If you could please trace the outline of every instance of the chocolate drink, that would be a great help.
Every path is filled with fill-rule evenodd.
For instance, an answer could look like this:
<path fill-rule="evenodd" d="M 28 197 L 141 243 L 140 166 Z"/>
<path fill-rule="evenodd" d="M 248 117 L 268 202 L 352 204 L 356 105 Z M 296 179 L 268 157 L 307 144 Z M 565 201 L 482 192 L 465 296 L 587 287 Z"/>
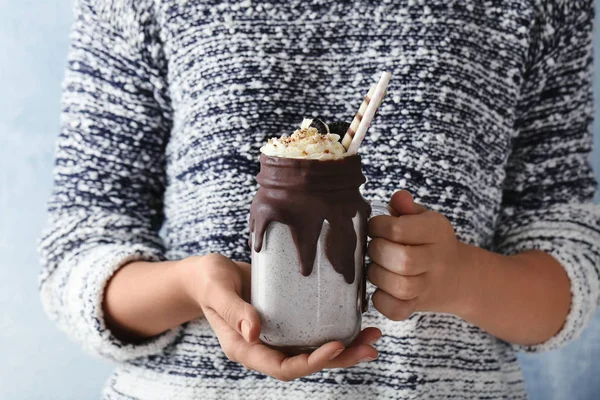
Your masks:
<path fill-rule="evenodd" d="M 261 170 L 257 178 L 260 187 L 252 203 L 250 220 L 252 255 L 252 303 L 261 317 L 262 326 L 260 339 L 265 343 L 292 354 L 310 351 L 329 341 L 340 340 L 347 346 L 360 331 L 362 309 L 366 304 L 365 299 L 364 259 L 366 244 L 366 223 L 371 210 L 369 205 L 360 194 L 359 186 L 366 181 L 361 171 L 360 155 L 325 160 L 275 157 L 261 154 Z"/>

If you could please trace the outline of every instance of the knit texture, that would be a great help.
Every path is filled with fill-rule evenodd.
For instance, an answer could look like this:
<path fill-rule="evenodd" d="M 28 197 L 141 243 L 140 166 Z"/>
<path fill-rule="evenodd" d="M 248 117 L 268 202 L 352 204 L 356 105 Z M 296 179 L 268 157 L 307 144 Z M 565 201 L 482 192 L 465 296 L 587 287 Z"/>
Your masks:
<path fill-rule="evenodd" d="M 592 141 L 591 46 L 593 15 L 592 0 L 547 0 L 484 2 L 463 0 L 339 1 L 78 0 L 63 95 L 62 129 L 57 144 L 54 191 L 49 203 L 49 225 L 41 241 L 41 295 L 47 313 L 63 330 L 93 353 L 120 363 L 105 389 L 105 399 L 307 399 L 526 398 L 514 347 L 451 315 L 419 312 L 404 322 L 390 322 L 372 309 L 365 314 L 364 325 L 376 325 L 384 332 L 377 361 L 344 370 L 327 371 L 285 384 L 228 361 L 205 320 L 194 321 L 139 345 L 123 344 L 106 327 L 102 313 L 102 297 L 107 281 L 120 266 L 132 260 L 163 260 L 217 251 L 236 260 L 249 261 L 247 214 L 257 186 L 259 148 L 268 138 L 293 131 L 304 117 L 321 116 L 325 121 L 351 120 L 369 86 L 384 69 L 393 72 L 387 97 L 361 149 L 367 182 L 361 190 L 367 199 L 387 201 L 397 189 L 408 189 L 420 203 L 449 217 L 460 240 L 509 255 L 529 248 L 546 250 L 560 261 L 571 280 L 572 306 L 564 328 L 545 344 L 517 349 L 538 351 L 556 348 L 577 337 L 593 313 L 599 301 L 600 211 L 590 203 L 596 186 L 588 160 Z"/>

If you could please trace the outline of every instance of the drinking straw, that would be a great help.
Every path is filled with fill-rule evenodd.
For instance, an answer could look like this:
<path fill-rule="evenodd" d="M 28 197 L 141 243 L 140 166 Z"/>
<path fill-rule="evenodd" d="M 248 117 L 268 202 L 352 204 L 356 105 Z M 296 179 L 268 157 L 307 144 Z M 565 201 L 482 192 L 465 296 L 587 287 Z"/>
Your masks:
<path fill-rule="evenodd" d="M 347 151 L 348 155 L 353 155 L 357 153 L 359 147 L 362 142 L 379 106 L 383 100 L 387 86 L 389 83 L 391 76 L 390 72 L 383 72 L 381 77 L 377 84 L 372 97 L 370 97 L 370 100 L 362 117 L 356 116 L 355 119 L 358 117 L 360 121 L 359 125 L 349 146 Z"/>
<path fill-rule="evenodd" d="M 342 144 L 347 151 L 354 137 L 356 131 L 371 99 L 375 91 L 376 85 L 377 84 L 373 84 L 365 97 L 349 127 L 342 140 Z"/>

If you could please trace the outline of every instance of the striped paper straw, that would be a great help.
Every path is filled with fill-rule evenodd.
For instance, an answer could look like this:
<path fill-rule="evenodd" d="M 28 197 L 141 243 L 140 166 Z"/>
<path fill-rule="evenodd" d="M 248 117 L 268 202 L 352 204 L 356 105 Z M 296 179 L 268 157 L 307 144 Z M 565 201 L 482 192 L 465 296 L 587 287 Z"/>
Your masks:
<path fill-rule="evenodd" d="M 370 99 L 364 112 L 360 118 L 359 116 L 359 124 L 352 139 L 347 152 L 349 155 L 353 155 L 357 153 L 359 147 L 362 142 L 379 106 L 383 100 L 384 94 L 385 96 L 387 86 L 392 75 L 388 72 L 384 72 L 376 86 L 372 96 L 367 95 Z M 360 109 L 357 118 L 360 113 Z"/>
<path fill-rule="evenodd" d="M 371 99 L 375 91 L 376 85 L 377 84 L 373 84 L 364 99 L 357 113 L 351 123 L 349 127 L 342 140 L 342 144 L 346 150 L 348 149 L 354 137 L 356 131 Z"/>

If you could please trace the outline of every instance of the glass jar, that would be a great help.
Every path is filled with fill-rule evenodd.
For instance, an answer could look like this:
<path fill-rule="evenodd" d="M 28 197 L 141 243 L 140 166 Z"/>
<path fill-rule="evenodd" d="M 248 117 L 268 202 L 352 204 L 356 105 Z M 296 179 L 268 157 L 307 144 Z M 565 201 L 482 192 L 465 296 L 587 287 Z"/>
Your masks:
<path fill-rule="evenodd" d="M 360 332 L 362 311 L 366 309 L 365 276 L 366 227 L 371 208 L 358 189 L 366 181 L 361 170 L 360 156 L 356 155 L 337 160 L 326 161 L 272 157 L 261 155 L 261 170 L 257 178 L 260 186 L 252 204 L 250 219 L 252 256 L 251 302 L 261 317 L 261 339 L 265 344 L 291 354 L 309 352 L 330 341 L 339 340 L 348 346 Z"/>

